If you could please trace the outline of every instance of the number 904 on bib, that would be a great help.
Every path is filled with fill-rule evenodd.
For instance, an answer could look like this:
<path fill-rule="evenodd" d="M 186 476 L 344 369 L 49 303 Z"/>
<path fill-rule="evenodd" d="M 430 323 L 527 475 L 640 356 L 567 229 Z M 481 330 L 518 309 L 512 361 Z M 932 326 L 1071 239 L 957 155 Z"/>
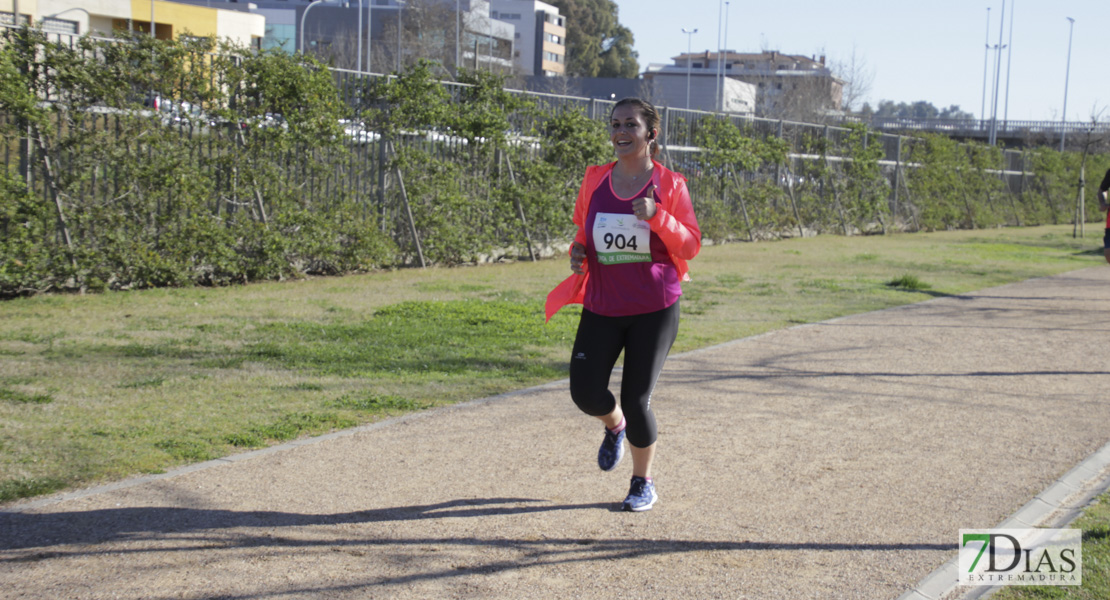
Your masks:
<path fill-rule="evenodd" d="M 650 246 L 650 227 L 646 222 L 638 220 L 633 214 L 602 213 L 596 214 L 592 235 L 594 248 L 600 264 L 608 265 L 651 261 Z"/>

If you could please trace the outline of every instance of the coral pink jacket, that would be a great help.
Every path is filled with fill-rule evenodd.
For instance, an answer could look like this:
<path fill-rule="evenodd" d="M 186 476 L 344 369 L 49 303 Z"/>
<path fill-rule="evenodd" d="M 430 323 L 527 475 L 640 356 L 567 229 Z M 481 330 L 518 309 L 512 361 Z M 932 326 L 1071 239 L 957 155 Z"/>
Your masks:
<path fill-rule="evenodd" d="M 689 281 L 687 261 L 695 257 L 701 246 L 701 236 L 684 177 L 653 161 L 655 166 L 652 178 L 659 200 L 655 216 L 647 221 L 653 233 L 657 234 L 664 243 L 682 281 Z M 588 167 L 577 197 L 573 218 L 573 222 L 578 226 L 575 242 L 585 245 L 587 238 L 585 226 L 589 212 L 589 204 L 595 191 L 615 166 L 616 162 L 603 165 Z M 545 306 L 546 320 L 550 319 L 557 311 L 567 304 L 582 303 L 589 274 L 582 275 L 572 274 L 548 294 Z"/>

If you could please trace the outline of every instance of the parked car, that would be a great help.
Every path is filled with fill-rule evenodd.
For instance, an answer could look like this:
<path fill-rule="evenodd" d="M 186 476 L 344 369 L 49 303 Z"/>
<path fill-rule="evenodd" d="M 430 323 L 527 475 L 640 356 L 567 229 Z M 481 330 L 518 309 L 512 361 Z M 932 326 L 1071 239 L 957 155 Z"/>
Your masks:
<path fill-rule="evenodd" d="M 361 145 L 374 142 L 380 140 L 381 136 L 379 133 L 371 131 L 365 129 L 363 124 L 357 121 L 345 119 L 340 119 L 339 123 L 343 128 L 344 132 L 344 136 L 355 144 Z"/>
<path fill-rule="evenodd" d="M 164 98 L 161 94 L 154 92 L 148 92 L 144 100 L 144 106 L 152 109 L 154 114 L 158 115 L 164 124 L 202 124 L 210 126 L 215 125 L 215 121 L 203 112 L 201 107 L 187 101 Z"/>

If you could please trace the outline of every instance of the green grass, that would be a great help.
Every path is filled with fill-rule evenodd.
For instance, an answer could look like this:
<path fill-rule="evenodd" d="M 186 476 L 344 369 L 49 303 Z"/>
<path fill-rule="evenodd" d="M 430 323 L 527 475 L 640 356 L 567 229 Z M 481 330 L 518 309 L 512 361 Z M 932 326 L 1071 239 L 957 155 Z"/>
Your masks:
<path fill-rule="evenodd" d="M 222 288 L 195 288 L 31 297 L 0 303 L 0 502 L 149 473 L 454 402 L 480 398 L 565 377 L 580 307 L 569 307 L 544 324 L 542 303 L 547 292 L 570 272 L 565 257 L 553 260 L 452 269 L 413 269 L 338 278 L 323 278 Z M 1076 241 L 1067 226 L 845 238 L 836 236 L 709 246 L 691 264 L 693 281 L 684 284 L 681 329 L 674 353 L 783 328 L 1105 263 L 1089 250 L 1100 245 L 1101 231 Z"/>
<path fill-rule="evenodd" d="M 922 281 L 915 275 L 906 274 L 885 283 L 889 287 L 914 291 L 930 289 L 931 285 Z"/>
<path fill-rule="evenodd" d="M 0 388 L 0 402 L 5 402 L 27 404 L 46 404 L 52 402 L 53 399 L 48 395 L 44 394 L 29 394 L 10 389 Z"/>
<path fill-rule="evenodd" d="M 1049 586 L 1007 587 L 991 596 L 992 600 L 1104 600 L 1110 597 L 1110 493 L 1101 495 L 1091 506 L 1084 510 L 1083 515 L 1068 527 L 1082 530 L 1082 548 L 1083 582 L 1081 586 Z"/>

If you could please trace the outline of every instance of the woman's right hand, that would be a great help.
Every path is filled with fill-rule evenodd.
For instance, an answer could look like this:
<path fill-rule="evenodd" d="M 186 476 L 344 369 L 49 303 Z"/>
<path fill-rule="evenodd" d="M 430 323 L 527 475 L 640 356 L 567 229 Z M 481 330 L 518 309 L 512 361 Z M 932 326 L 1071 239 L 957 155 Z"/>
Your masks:
<path fill-rule="evenodd" d="M 573 272 L 578 275 L 584 275 L 586 272 L 586 250 L 584 245 L 578 242 L 573 242 L 570 249 L 570 265 Z"/>

